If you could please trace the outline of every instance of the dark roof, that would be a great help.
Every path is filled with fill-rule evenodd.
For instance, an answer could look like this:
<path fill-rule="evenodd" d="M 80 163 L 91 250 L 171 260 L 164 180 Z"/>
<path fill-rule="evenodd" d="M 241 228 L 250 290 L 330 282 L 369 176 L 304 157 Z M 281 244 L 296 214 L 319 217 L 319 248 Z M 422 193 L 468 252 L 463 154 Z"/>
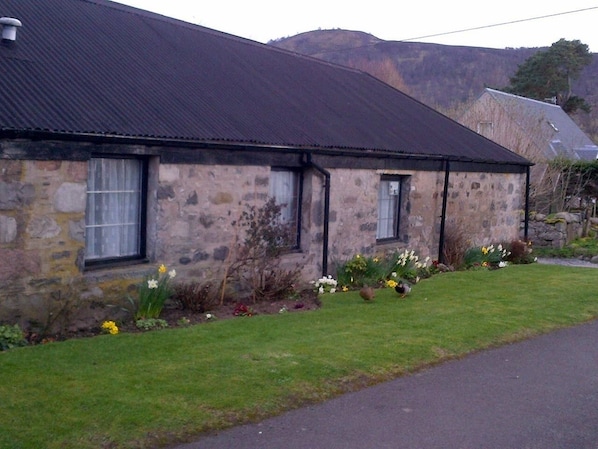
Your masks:
<path fill-rule="evenodd" d="M 524 128 L 532 123 L 542 127 L 544 131 L 538 134 L 546 138 L 546 149 L 548 157 L 562 156 L 574 159 L 591 160 L 596 159 L 598 154 L 598 148 L 561 107 L 555 104 L 515 95 L 492 89 L 486 88 L 485 91 L 500 104 L 509 115 Z"/>
<path fill-rule="evenodd" d="M 22 23 L 15 41 L 0 43 L 0 89 L 3 93 L 0 120 L 0 131 L 45 131 L 55 133 L 126 136 L 193 141 L 308 148 L 371 150 L 423 155 L 446 156 L 463 160 L 521 165 L 529 164 L 525 159 L 486 139 L 367 74 L 191 24 L 104 0 L 0 0 L 0 16 L 18 18 Z"/>

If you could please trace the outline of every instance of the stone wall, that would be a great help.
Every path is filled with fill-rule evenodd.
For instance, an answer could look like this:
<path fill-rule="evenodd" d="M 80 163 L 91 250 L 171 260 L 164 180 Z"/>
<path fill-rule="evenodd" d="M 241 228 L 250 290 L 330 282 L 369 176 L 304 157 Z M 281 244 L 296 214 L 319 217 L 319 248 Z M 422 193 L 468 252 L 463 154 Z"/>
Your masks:
<path fill-rule="evenodd" d="M 243 237 L 236 223 L 246 203 L 263 204 L 268 195 L 270 168 L 266 166 L 199 165 L 195 164 L 161 164 L 153 157 L 149 167 L 148 218 L 148 264 L 86 270 L 83 265 L 86 197 L 87 162 L 55 161 L 0 160 L 0 258 L 4 263 L 0 276 L 0 322 L 17 322 L 24 327 L 60 326 L 85 327 L 107 318 L 116 319 L 143 276 L 162 263 L 177 270 L 179 282 L 220 279 L 235 245 Z M 373 255 L 396 250 L 413 249 L 422 257 L 437 258 L 442 207 L 444 173 L 396 170 L 330 169 L 329 273 L 334 273 L 335 262 L 342 262 L 358 254 Z M 524 174 L 451 173 L 446 221 L 467 228 L 472 244 L 480 245 L 517 238 Z M 301 267 L 305 283 L 322 275 L 325 178 L 315 169 L 305 169 L 303 184 L 300 250 L 284 256 L 281 267 Z M 376 241 L 378 185 L 382 174 L 405 176 L 401 217 L 401 240 L 383 244 Z"/>
<path fill-rule="evenodd" d="M 0 272 L 0 319 L 23 323 L 23 319 L 42 327 L 57 320 L 58 310 L 67 299 L 66 294 L 75 282 L 80 293 L 85 297 L 85 287 L 81 281 L 81 269 L 83 260 L 87 171 L 87 164 L 82 162 L 50 161 L 4 161 L 0 162 L 0 258 L 3 262 Z"/>
<path fill-rule="evenodd" d="M 528 224 L 528 239 L 532 242 L 535 247 L 561 249 L 569 243 L 577 238 L 583 237 L 584 223 L 582 219 L 582 214 L 576 213 L 561 212 L 553 215 L 547 216 L 543 214 L 531 214 Z"/>
<path fill-rule="evenodd" d="M 447 215 L 449 220 L 458 220 L 470 237 L 471 246 L 478 246 L 513 240 L 518 238 L 518 227 L 520 219 L 520 211 L 524 208 L 525 188 L 524 175 L 518 174 L 472 173 L 452 173 L 449 189 L 450 197 Z"/>

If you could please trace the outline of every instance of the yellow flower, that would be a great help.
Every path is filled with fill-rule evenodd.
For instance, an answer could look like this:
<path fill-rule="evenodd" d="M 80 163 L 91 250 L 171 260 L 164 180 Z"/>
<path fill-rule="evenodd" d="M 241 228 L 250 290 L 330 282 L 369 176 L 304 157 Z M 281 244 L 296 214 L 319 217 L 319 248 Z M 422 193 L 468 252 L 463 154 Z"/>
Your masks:
<path fill-rule="evenodd" d="M 387 280 L 386 285 L 391 288 L 392 288 L 396 287 L 398 283 L 396 281 L 392 280 Z"/>
<path fill-rule="evenodd" d="M 343 292 L 346 292 L 350 289 L 346 286 L 343 286 L 342 289 Z"/>
<path fill-rule="evenodd" d="M 482 249 L 481 250 L 484 255 L 488 254 L 489 250 L 487 247 L 482 247 Z"/>
<path fill-rule="evenodd" d="M 119 330 L 117 326 L 114 321 L 105 321 L 101 326 L 102 330 L 112 335 L 118 334 Z"/>
<path fill-rule="evenodd" d="M 167 269 L 165 265 L 163 264 L 159 266 L 158 272 L 161 274 L 163 274 L 167 272 Z"/>

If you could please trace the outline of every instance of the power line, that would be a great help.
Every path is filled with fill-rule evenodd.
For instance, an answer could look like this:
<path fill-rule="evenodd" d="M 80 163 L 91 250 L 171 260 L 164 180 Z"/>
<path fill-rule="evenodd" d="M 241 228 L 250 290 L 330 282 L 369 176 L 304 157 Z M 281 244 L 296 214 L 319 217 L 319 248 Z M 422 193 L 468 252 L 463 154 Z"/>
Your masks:
<path fill-rule="evenodd" d="M 598 6 L 546 15 L 523 19 L 514 20 L 512 21 L 476 27 L 459 30 L 440 33 L 398 40 L 392 42 L 404 42 L 433 37 L 436 37 L 465 32 L 489 28 L 513 24 L 559 16 L 576 13 L 597 9 L 598 9 Z M 372 43 L 354 47 L 334 48 L 326 50 L 320 50 L 313 53 L 307 53 L 308 57 L 315 54 L 334 53 L 356 50 L 357 49 L 371 47 L 377 45 L 376 43 Z"/>
<path fill-rule="evenodd" d="M 434 37 L 444 36 L 453 34 L 472 31 L 507 25 L 542 19 L 576 13 L 582 12 L 595 9 L 598 9 L 598 6 L 583 9 L 575 10 L 541 16 L 504 22 L 500 23 L 481 26 L 453 31 L 446 32 L 422 36 L 399 40 L 399 42 L 403 42 Z"/>

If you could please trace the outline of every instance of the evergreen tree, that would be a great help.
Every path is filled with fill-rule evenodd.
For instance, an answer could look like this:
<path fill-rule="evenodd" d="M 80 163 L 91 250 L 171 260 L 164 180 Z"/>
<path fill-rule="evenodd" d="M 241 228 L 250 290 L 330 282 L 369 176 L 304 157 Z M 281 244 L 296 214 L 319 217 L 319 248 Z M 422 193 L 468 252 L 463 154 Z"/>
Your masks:
<path fill-rule="evenodd" d="M 563 38 L 551 45 L 548 49 L 539 51 L 519 66 L 517 71 L 510 81 L 510 85 L 505 90 L 510 93 L 543 101 L 551 99 L 568 113 L 572 113 L 579 109 L 589 113 L 591 107 L 583 98 L 573 95 L 571 85 L 572 81 L 578 78 L 581 72 L 591 61 L 592 56 L 587 45 L 582 43 L 578 40 L 568 41 Z"/>

